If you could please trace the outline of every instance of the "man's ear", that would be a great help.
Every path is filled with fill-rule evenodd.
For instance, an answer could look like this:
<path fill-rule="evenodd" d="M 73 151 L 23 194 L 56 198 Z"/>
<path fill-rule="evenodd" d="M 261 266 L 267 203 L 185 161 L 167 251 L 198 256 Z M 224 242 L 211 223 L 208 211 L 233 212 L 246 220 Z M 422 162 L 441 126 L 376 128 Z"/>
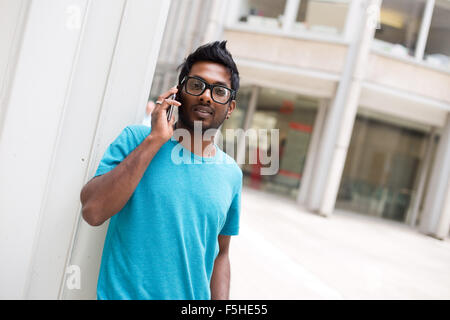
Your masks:
<path fill-rule="evenodd" d="M 230 103 L 230 104 L 228 108 L 227 117 L 226 115 L 227 120 L 229 118 L 236 107 L 236 100 L 232 100 Z"/>

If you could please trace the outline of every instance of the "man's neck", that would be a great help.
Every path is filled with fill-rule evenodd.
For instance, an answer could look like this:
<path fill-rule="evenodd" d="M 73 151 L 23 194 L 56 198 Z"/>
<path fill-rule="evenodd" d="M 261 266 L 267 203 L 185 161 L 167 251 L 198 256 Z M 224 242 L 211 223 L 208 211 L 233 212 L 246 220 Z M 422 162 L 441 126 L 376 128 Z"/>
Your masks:
<path fill-rule="evenodd" d="M 175 122 L 175 129 L 184 129 L 188 131 L 191 137 L 190 141 L 183 141 L 182 135 L 178 140 L 180 144 L 181 144 L 192 153 L 202 157 L 214 157 L 217 151 L 214 142 L 214 137 L 210 140 L 203 140 L 203 133 L 201 134 L 197 133 L 197 135 L 194 134 L 194 130 L 189 128 L 179 121 Z M 208 146 L 212 146 L 209 149 Z"/>

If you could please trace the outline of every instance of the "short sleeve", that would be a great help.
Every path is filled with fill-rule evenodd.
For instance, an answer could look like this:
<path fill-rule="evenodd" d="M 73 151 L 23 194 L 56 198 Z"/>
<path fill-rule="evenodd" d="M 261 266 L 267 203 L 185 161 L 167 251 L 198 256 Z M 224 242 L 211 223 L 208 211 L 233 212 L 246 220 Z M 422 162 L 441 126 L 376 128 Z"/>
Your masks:
<path fill-rule="evenodd" d="M 237 188 L 237 191 L 234 196 L 230 207 L 228 211 L 225 223 L 219 235 L 230 235 L 230 236 L 239 234 L 240 217 L 241 207 L 241 202 L 242 182 L 242 178 Z"/>
<path fill-rule="evenodd" d="M 109 146 L 105 152 L 99 164 L 96 172 L 94 177 L 105 174 L 113 169 L 120 163 L 134 150 L 136 146 L 136 142 L 134 138 L 133 134 L 129 127 L 126 127 L 119 135 Z"/>

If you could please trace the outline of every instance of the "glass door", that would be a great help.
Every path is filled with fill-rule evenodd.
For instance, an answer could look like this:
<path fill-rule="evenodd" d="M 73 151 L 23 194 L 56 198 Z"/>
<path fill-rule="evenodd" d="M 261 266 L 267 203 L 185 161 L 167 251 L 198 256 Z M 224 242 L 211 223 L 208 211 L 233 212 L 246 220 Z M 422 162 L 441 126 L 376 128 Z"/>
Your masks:
<path fill-rule="evenodd" d="M 242 167 L 244 174 L 244 183 L 250 187 L 277 193 L 296 198 L 301 181 L 309 144 L 318 107 L 318 100 L 288 92 L 267 88 L 261 88 L 257 101 L 257 105 L 250 128 L 254 130 L 265 129 L 270 133 L 270 129 L 278 129 L 278 149 L 279 169 L 277 173 L 272 175 L 261 175 L 261 163 L 251 163 L 250 153 L 267 152 L 272 158 L 276 155 L 271 154 L 271 142 L 272 136 L 268 135 L 267 141 L 262 140 L 248 139 L 246 147 L 246 160 Z"/>

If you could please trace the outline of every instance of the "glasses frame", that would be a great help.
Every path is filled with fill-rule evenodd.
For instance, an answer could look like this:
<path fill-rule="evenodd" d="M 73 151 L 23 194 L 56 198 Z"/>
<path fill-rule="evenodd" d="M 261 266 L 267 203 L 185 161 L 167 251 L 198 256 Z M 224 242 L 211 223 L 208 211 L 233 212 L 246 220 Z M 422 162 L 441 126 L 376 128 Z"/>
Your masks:
<path fill-rule="evenodd" d="M 209 89 L 211 94 L 211 99 L 215 102 L 219 104 L 225 105 L 229 103 L 231 101 L 235 99 L 235 90 L 231 89 L 226 86 L 218 84 L 210 84 L 201 78 L 194 76 L 185 76 L 181 82 L 181 86 L 184 87 L 185 92 L 190 95 L 195 96 L 199 96 L 203 94 L 207 89 Z M 188 92 L 186 88 L 186 84 L 189 79 L 195 79 L 201 81 L 205 86 L 201 93 L 197 94 L 193 94 Z M 230 91 L 231 93 L 229 99 L 225 102 L 220 102 L 215 100 L 214 98 L 213 89 L 216 87 L 220 87 Z"/>

